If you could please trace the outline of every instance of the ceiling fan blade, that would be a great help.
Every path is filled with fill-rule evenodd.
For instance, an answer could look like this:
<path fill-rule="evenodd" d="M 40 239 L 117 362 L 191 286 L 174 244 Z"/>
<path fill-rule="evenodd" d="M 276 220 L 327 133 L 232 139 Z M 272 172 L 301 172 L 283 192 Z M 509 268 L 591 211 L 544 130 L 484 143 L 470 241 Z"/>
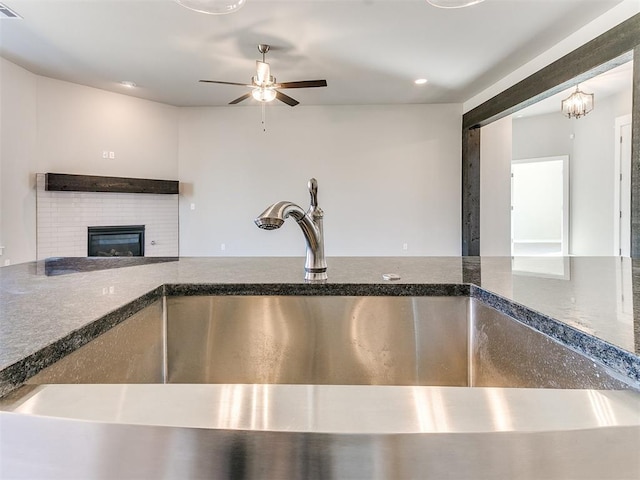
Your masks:
<path fill-rule="evenodd" d="M 253 92 L 249 92 L 237 98 L 229 103 L 230 105 L 239 103 L 245 100 L 251 96 Z"/>
<path fill-rule="evenodd" d="M 290 106 L 293 107 L 299 104 L 299 102 L 291 97 L 280 92 L 276 90 L 276 98 L 284 103 L 285 103 Z"/>
<path fill-rule="evenodd" d="M 222 84 L 229 85 L 233 85 L 249 87 L 255 87 L 252 85 L 242 83 L 230 82 L 221 81 L 207 80 L 199 80 L 199 82 L 206 83 Z"/>
<path fill-rule="evenodd" d="M 324 80 L 315 80 L 299 81 L 279 83 L 276 88 L 300 88 L 323 87 L 327 87 L 327 81 L 323 79 Z"/>
<path fill-rule="evenodd" d="M 270 78 L 270 67 L 268 63 L 260 61 L 256 61 L 256 66 L 258 82 L 261 84 L 265 84 L 269 82 Z"/>

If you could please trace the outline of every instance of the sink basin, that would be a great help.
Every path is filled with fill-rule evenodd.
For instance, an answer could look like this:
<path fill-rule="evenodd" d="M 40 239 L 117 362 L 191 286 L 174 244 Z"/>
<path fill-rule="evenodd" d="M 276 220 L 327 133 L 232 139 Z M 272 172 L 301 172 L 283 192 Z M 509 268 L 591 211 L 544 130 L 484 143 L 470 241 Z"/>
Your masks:
<path fill-rule="evenodd" d="M 29 379 L 29 383 L 0 401 L 0 449 L 3 453 L 2 473 L 22 478 L 378 478 L 543 478 L 553 480 L 634 478 L 640 466 L 637 450 L 639 397 L 636 383 L 470 296 L 381 297 L 377 296 L 211 296 L 166 296 Z"/>
<path fill-rule="evenodd" d="M 631 387 L 619 374 L 473 298 L 462 296 L 409 297 L 347 296 L 226 296 L 170 296 L 142 311 L 30 379 L 30 384 L 71 383 L 162 383 L 364 385 L 557 388 L 566 389 L 626 389 Z"/>

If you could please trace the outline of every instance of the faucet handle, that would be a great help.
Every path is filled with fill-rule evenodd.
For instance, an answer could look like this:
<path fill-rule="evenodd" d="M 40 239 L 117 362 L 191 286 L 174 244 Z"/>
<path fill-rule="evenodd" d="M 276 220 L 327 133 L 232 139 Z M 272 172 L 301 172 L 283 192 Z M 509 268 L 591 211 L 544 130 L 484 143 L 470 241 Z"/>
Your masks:
<path fill-rule="evenodd" d="M 308 183 L 308 187 L 311 198 L 311 207 L 317 207 L 318 205 L 317 190 L 317 181 L 315 178 L 311 178 Z"/>

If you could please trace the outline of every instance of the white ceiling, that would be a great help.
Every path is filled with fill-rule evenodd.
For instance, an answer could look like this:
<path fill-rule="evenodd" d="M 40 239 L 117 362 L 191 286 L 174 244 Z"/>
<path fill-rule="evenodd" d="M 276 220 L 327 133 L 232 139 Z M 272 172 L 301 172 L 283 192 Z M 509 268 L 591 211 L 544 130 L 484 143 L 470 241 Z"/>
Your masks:
<path fill-rule="evenodd" d="M 325 78 L 329 87 L 285 91 L 306 105 L 339 104 L 447 103 L 464 102 L 622 1 L 618 0 L 492 0 L 464 9 L 438 9 L 421 0 L 248 0 L 242 9 L 230 15 L 212 16 L 191 11 L 170 0 L 0 0 L 24 18 L 0 20 L 0 55 L 33 73 L 180 106 L 223 105 L 246 92 L 243 87 L 197 83 L 200 78 L 246 83 L 254 73 L 258 42 L 274 46 L 266 58 L 279 82 Z M 123 80 L 134 81 L 138 86 L 130 91 L 118 83 Z M 415 86 L 412 80 L 422 77 L 430 79 L 425 86 Z"/>

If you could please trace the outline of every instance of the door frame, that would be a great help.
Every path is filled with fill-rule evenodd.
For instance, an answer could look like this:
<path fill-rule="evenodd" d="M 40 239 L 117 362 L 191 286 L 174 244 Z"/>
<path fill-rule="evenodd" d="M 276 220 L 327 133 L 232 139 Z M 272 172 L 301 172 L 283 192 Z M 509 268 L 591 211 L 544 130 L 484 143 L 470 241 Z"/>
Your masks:
<path fill-rule="evenodd" d="M 622 209 L 620 194 L 621 194 L 620 182 L 624 179 L 624 175 L 621 179 L 622 170 L 621 159 L 621 131 L 623 126 L 632 125 L 632 114 L 615 117 L 615 127 L 614 176 L 614 207 L 613 212 L 614 224 L 613 233 L 614 237 L 613 244 L 613 255 L 617 256 L 621 255 L 621 237 L 620 239 L 621 218 L 620 213 Z M 631 171 L 629 171 L 626 179 L 631 185 Z M 629 203 L 629 215 L 632 206 Z"/>
<path fill-rule="evenodd" d="M 569 255 L 570 250 L 569 246 L 570 238 L 570 176 L 569 155 L 559 155 L 555 156 L 541 157 L 513 160 L 510 164 L 537 163 L 556 161 L 562 161 L 563 169 L 562 168 L 563 180 L 563 205 L 561 241 L 561 254 L 565 256 Z M 514 236 L 513 231 L 514 227 L 513 216 L 513 169 L 512 167 L 511 182 L 511 253 L 513 257 L 513 250 Z"/>

